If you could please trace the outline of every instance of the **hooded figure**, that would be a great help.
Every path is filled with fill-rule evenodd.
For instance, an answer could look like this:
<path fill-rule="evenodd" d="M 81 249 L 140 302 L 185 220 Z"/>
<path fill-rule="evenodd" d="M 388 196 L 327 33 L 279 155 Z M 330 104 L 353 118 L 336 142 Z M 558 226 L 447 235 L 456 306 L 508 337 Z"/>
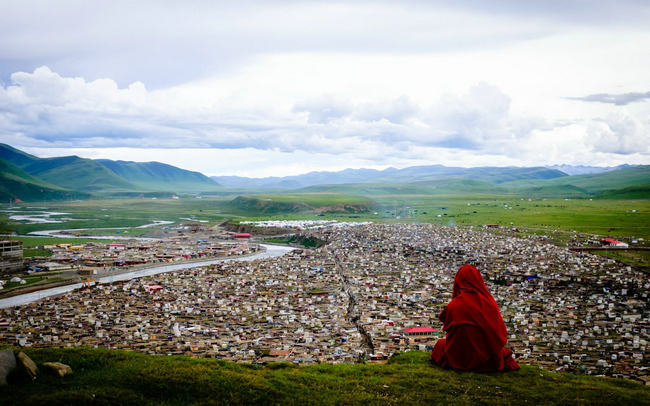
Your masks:
<path fill-rule="evenodd" d="M 462 370 L 481 371 L 507 371 L 520 369 L 518 363 L 513 359 L 511 350 L 504 348 L 507 340 L 507 330 L 497 304 L 487 289 L 481 275 L 477 269 L 470 265 L 465 265 L 460 268 L 455 278 L 452 299 L 440 314 L 439 318 L 443 323 L 443 328 L 446 333 L 446 338 L 438 340 L 432 352 L 432 361 L 442 367 Z"/>

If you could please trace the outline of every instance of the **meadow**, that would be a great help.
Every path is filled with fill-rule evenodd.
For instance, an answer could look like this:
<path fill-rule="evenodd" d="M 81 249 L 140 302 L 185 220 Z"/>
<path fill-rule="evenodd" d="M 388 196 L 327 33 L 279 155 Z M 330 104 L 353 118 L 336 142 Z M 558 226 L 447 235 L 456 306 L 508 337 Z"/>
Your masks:
<path fill-rule="evenodd" d="M 430 364 L 430 353 L 413 351 L 394 357 L 386 364 L 327 364 L 302 366 L 286 363 L 273 363 L 265 366 L 232 363 L 211 359 L 197 359 L 181 356 L 157 356 L 117 350 L 82 348 L 23 349 L 38 364 L 47 361 L 58 361 L 72 366 L 73 374 L 62 378 L 42 374 L 34 381 L 14 378 L 8 387 L 0 388 L 0 401 L 6 404 L 38 405 L 47 404 L 195 405 L 204 404 L 316 404 L 329 405 L 352 404 L 366 405 L 373 404 L 535 404 L 558 405 L 650 404 L 650 389 L 636 382 L 617 379 L 548 372 L 531 365 L 522 365 L 521 370 L 507 373 L 471 373 L 445 370 Z"/>
<path fill-rule="evenodd" d="M 49 210 L 67 213 L 60 216 L 74 219 L 63 223 L 25 224 L 10 221 L 7 227 L 21 235 L 36 230 L 70 228 L 104 228 L 121 227 L 125 230 L 90 231 L 112 236 L 127 231 L 129 235 L 143 235 L 148 229 L 127 229 L 161 220 L 177 222 L 201 221 L 211 225 L 226 219 L 245 220 L 286 219 L 294 220 L 303 219 L 393 222 L 424 222 L 443 225 L 476 226 L 491 224 L 526 228 L 530 232 L 588 233 L 619 238 L 650 239 L 650 200 L 574 199 L 533 199 L 509 196 L 489 195 L 448 196 L 415 194 L 411 195 L 375 195 L 370 197 L 344 196 L 329 194 L 305 194 L 245 195 L 260 201 L 280 203 L 305 203 L 312 207 L 333 206 L 343 204 L 362 203 L 367 210 L 354 213 L 315 212 L 308 209 L 261 213 L 255 206 L 236 204 L 235 196 L 215 197 L 208 198 L 92 200 L 65 202 L 53 202 L 24 205 L 27 211 L 27 207 L 45 207 Z M 7 223 L 7 215 L 4 211 L 1 215 Z"/>

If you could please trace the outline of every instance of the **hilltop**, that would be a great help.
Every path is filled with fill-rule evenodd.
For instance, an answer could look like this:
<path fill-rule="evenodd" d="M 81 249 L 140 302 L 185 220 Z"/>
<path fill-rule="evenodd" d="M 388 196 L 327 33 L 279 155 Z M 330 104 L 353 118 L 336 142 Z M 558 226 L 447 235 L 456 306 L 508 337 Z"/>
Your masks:
<path fill-rule="evenodd" d="M 237 364 L 213 359 L 197 359 L 181 356 L 155 356 L 116 350 L 80 348 L 53 349 L 22 349 L 38 364 L 47 361 L 58 361 L 72 366 L 74 375 L 58 378 L 41 374 L 35 382 L 21 381 L 0 389 L 0 398 L 9 404 L 39 405 L 48 404 L 192 405 L 197 404 L 364 404 L 534 404 L 557 405 L 586 404 L 650 404 L 650 388 L 633 381 L 548 372 L 531 365 L 523 365 L 520 371 L 505 373 L 470 373 L 444 370 L 429 363 L 429 353 L 414 351 L 395 357 L 387 364 L 326 364 L 303 366 L 285 363 L 274 363 L 266 365 Z"/>

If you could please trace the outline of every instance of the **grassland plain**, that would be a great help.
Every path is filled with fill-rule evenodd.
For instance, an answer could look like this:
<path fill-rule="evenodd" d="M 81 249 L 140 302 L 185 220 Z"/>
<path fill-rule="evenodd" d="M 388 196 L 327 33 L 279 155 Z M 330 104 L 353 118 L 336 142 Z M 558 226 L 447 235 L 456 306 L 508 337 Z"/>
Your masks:
<path fill-rule="evenodd" d="M 310 194 L 280 194 L 248 195 L 260 199 L 289 203 L 303 202 L 313 207 L 321 207 L 363 201 L 371 209 L 367 212 L 351 213 L 316 213 L 298 211 L 267 213 L 261 213 L 253 207 L 240 206 L 232 204 L 233 196 L 207 198 L 99 200 L 30 204 L 69 214 L 63 215 L 77 220 L 48 224 L 24 224 L 10 223 L 9 227 L 20 234 L 43 229 L 109 227 L 132 227 L 150 223 L 155 220 L 182 221 L 193 219 L 215 223 L 227 218 L 242 220 L 287 219 L 320 219 L 395 222 L 425 222 L 443 225 L 480 225 L 489 224 L 510 225 L 546 231 L 557 230 L 570 232 L 574 231 L 619 237 L 650 238 L 650 200 L 574 199 L 532 199 L 509 196 L 487 195 L 447 196 L 438 195 L 404 194 L 375 195 L 369 198 L 331 194 L 314 193 Z"/>
<path fill-rule="evenodd" d="M 505 373 L 470 373 L 445 370 L 430 364 L 430 353 L 413 351 L 393 358 L 388 364 L 326 364 L 301 366 L 285 363 L 277 363 L 264 366 L 231 363 L 212 359 L 197 359 L 181 356 L 155 356 L 117 350 L 83 348 L 22 349 L 37 363 L 56 361 L 70 365 L 74 371 L 72 375 L 61 378 L 41 374 L 34 382 L 14 376 L 9 387 L 0 388 L 0 403 L 8 405 L 44 405 L 97 404 L 144 405 L 260 404 L 320 404 L 329 405 L 352 404 L 374 405 L 397 404 L 456 404 L 635 405 L 650 404 L 650 388 L 633 381 L 548 372 L 531 365 L 523 365 L 520 371 Z"/>

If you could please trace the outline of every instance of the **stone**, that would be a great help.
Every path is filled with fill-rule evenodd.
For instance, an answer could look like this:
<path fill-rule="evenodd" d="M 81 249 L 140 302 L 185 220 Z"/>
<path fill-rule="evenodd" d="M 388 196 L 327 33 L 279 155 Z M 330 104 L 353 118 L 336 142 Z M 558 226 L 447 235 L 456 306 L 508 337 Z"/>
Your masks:
<path fill-rule="evenodd" d="M 60 377 L 64 377 L 65 375 L 72 374 L 72 368 L 65 364 L 57 362 L 46 362 L 42 364 L 43 369 L 44 368 L 55 375 Z"/>
<path fill-rule="evenodd" d="M 19 352 L 16 357 L 25 370 L 32 379 L 36 377 L 38 373 L 38 369 L 36 365 L 33 360 L 27 356 L 24 352 Z"/>
<path fill-rule="evenodd" d="M 16 367 L 16 361 L 14 353 L 11 349 L 8 349 L 0 351 L 0 386 L 7 386 L 7 378 Z"/>

